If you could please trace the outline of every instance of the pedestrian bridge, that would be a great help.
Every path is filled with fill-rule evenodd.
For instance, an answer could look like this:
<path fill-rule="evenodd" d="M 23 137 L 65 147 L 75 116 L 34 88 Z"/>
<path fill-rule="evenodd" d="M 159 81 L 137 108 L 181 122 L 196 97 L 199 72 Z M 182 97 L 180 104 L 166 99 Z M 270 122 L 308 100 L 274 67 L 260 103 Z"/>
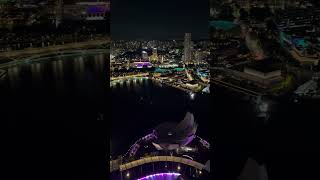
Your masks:
<path fill-rule="evenodd" d="M 209 172 L 210 172 L 210 161 L 207 161 L 207 163 L 205 165 L 193 160 L 185 158 L 180 157 L 168 156 L 154 156 L 152 157 L 147 157 L 137 160 L 123 164 L 120 163 L 120 160 L 116 160 L 110 161 L 110 172 L 117 171 L 123 171 L 128 170 L 135 167 L 146 164 L 150 163 L 159 162 L 172 162 L 184 164 L 195 168 L 201 170 L 205 170 Z"/>

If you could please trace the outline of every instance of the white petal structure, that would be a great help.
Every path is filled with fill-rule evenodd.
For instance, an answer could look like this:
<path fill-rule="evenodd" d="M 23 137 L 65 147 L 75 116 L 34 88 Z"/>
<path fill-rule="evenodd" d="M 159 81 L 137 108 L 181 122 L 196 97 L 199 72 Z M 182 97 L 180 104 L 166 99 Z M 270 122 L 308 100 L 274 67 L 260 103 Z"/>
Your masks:
<path fill-rule="evenodd" d="M 197 128 L 197 124 L 195 122 L 193 113 L 187 112 L 184 119 L 179 123 L 167 122 L 161 124 L 155 129 L 157 136 L 157 141 L 152 144 L 159 150 L 162 149 L 169 150 L 173 150 L 186 145 L 188 144 L 194 139 Z"/>

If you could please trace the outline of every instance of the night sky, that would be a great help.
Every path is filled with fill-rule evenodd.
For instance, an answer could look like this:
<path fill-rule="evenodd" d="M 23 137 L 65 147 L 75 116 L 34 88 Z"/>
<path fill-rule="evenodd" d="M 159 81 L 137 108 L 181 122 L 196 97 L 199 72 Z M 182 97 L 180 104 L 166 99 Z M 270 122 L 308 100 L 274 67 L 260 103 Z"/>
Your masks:
<path fill-rule="evenodd" d="M 183 38 L 185 32 L 191 32 L 194 39 L 207 38 L 208 34 L 209 0 L 160 0 L 156 1 L 152 0 L 111 0 L 111 34 L 113 40 L 125 39 L 127 40 L 144 39 L 149 40 L 153 39 L 157 40 L 172 39 L 179 39 Z"/>

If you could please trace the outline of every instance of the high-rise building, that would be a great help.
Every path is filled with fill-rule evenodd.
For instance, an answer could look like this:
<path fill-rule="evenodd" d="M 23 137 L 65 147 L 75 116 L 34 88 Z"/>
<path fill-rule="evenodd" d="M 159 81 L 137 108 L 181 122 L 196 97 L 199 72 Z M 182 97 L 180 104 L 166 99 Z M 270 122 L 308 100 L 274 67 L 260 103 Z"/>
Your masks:
<path fill-rule="evenodd" d="M 152 53 L 151 60 L 154 61 L 158 61 L 158 59 L 157 48 L 152 48 Z"/>
<path fill-rule="evenodd" d="M 157 58 L 158 55 L 157 54 L 157 48 L 153 48 L 152 53 L 153 51 L 153 56 L 154 54 Z"/>
<path fill-rule="evenodd" d="M 194 58 L 197 63 L 199 63 L 203 60 L 204 56 L 203 52 L 195 52 Z"/>
<path fill-rule="evenodd" d="M 286 1 L 284 0 L 273 0 L 273 3 L 270 4 L 274 6 L 272 7 L 275 9 L 279 8 L 277 9 L 284 9 L 286 5 Z"/>
<path fill-rule="evenodd" d="M 192 61 L 192 48 L 191 33 L 185 33 L 184 42 L 184 59 L 183 57 L 184 62 L 188 62 Z"/>
<path fill-rule="evenodd" d="M 55 24 L 57 28 L 60 24 L 62 20 L 63 14 L 63 0 L 58 0 L 56 1 L 55 10 Z"/>
<path fill-rule="evenodd" d="M 292 0 L 239 0 L 235 2 L 242 8 L 248 9 L 252 6 L 264 5 L 266 4 L 272 9 L 284 9 L 289 3 L 290 5 Z"/>
<path fill-rule="evenodd" d="M 146 51 L 142 51 L 142 58 L 143 60 L 147 60 L 148 58 L 148 53 Z"/>

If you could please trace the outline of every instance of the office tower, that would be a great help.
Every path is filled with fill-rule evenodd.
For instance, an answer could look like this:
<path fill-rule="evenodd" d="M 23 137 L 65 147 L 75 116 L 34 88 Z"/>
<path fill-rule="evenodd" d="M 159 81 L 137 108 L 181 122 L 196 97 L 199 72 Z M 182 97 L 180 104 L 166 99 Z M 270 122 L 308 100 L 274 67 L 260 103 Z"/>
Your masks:
<path fill-rule="evenodd" d="M 192 59 L 192 48 L 191 33 L 185 33 L 184 42 L 184 62 L 190 62 Z"/>
<path fill-rule="evenodd" d="M 284 9 L 285 7 L 285 0 L 274 0 L 271 2 L 269 2 L 273 5 L 274 9 Z"/>
<path fill-rule="evenodd" d="M 157 48 L 152 48 L 152 55 L 151 60 L 153 61 L 157 61 L 158 59 Z"/>
<path fill-rule="evenodd" d="M 236 1 L 236 2 L 241 8 L 248 9 L 252 6 L 260 5 L 264 5 L 267 4 L 270 8 L 274 10 L 275 9 L 283 9 L 289 4 L 291 4 L 287 1 L 286 3 L 286 0 L 264 0 L 266 1 L 260 0 L 238 0 L 240 1 Z"/>
<path fill-rule="evenodd" d="M 142 51 L 142 58 L 143 60 L 147 60 L 148 58 L 148 53 L 146 51 Z"/>
<path fill-rule="evenodd" d="M 57 28 L 60 24 L 62 20 L 63 12 L 63 0 L 58 0 L 56 1 L 55 10 L 55 24 Z"/>

